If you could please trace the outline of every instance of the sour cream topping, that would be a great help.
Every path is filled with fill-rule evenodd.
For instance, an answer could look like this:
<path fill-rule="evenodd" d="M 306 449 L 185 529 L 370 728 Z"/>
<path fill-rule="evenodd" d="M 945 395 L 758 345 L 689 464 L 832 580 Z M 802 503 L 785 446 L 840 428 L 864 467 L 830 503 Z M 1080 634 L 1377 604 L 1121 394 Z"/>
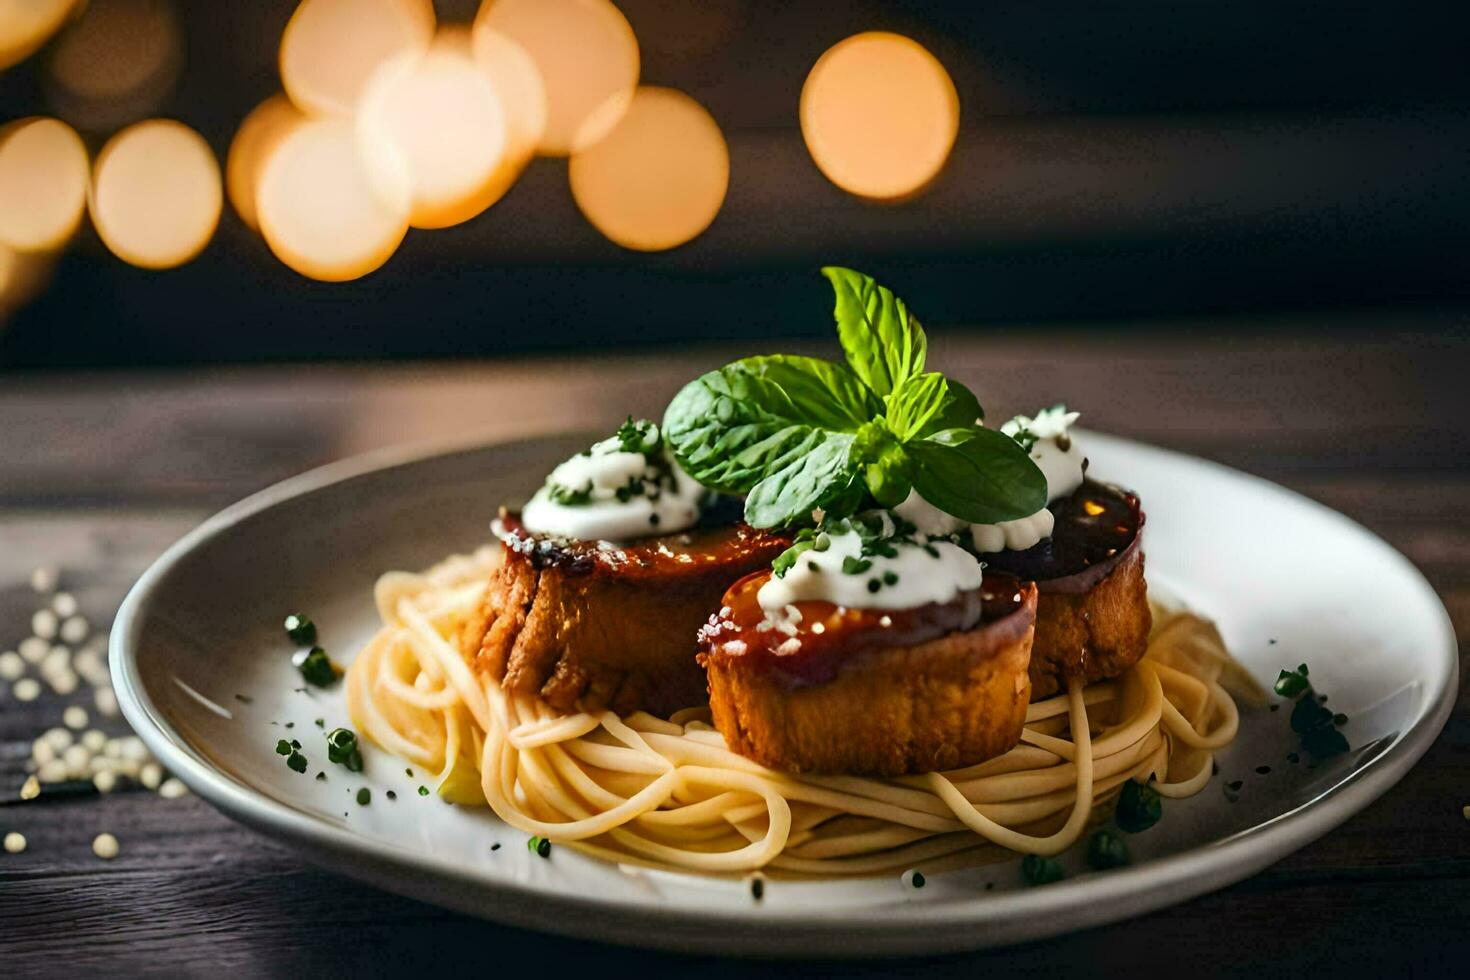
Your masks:
<path fill-rule="evenodd" d="M 692 527 L 699 519 L 703 488 L 682 470 L 665 448 L 659 450 L 665 469 L 641 453 L 625 451 L 617 437 L 595 443 L 587 453 L 578 454 L 558 465 L 523 510 L 520 518 L 527 531 L 575 539 L 617 541 L 677 532 Z M 628 488 L 641 482 L 642 491 L 630 494 Z M 563 502 L 569 491 L 577 497 L 576 502 Z M 556 499 L 553 488 L 560 488 L 563 500 Z"/>
<path fill-rule="evenodd" d="M 758 590 L 757 599 L 762 608 L 773 615 L 785 614 L 786 607 L 802 601 L 824 601 L 854 609 L 911 609 L 922 605 L 952 601 L 962 592 L 980 587 L 983 567 L 974 556 L 949 541 L 929 541 L 926 535 L 918 535 L 913 543 L 889 541 L 894 556 L 863 555 L 863 540 L 854 528 L 838 533 L 824 535 L 828 543 L 825 550 L 812 549 L 802 553 L 782 577 L 774 576 Z"/>
<path fill-rule="evenodd" d="M 946 513 L 930 503 L 915 490 L 893 511 L 923 532 L 930 535 L 947 535 L 968 530 L 976 550 L 982 553 L 1029 549 L 1054 532 L 1054 516 L 1046 507 L 1029 516 L 995 524 L 971 524 Z M 1073 494 L 1083 484 L 1085 455 L 1068 431 L 1080 414 L 1057 407 L 1040 411 L 1035 418 L 1019 416 L 1003 425 L 1001 431 L 1013 437 L 1024 430 L 1036 438 L 1029 455 L 1047 479 L 1048 504 Z"/>

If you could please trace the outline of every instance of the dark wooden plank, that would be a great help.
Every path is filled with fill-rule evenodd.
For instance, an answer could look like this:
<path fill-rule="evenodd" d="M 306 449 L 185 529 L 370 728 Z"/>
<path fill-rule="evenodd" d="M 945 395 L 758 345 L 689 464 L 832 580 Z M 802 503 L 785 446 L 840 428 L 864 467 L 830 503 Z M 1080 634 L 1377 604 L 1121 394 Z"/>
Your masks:
<path fill-rule="evenodd" d="M 0 506 L 146 501 L 219 505 L 316 464 L 376 447 L 434 439 L 496 438 L 581 427 L 604 427 L 628 413 L 657 416 L 681 383 L 740 352 L 712 347 L 681 354 L 643 353 L 453 366 L 350 368 L 288 366 L 165 374 L 132 373 L 17 377 L 0 384 L 0 432 L 6 432 L 7 464 L 0 468 Z M 1470 454 L 1470 414 L 1462 410 L 1462 379 L 1470 369 L 1470 337 L 1413 332 L 1415 327 L 1444 326 L 1444 317 L 1401 314 L 1385 321 L 1383 338 L 1356 336 L 1352 346 L 1339 346 L 1330 335 L 1307 340 L 1286 331 L 1324 320 L 1297 317 L 1245 326 L 1230 320 L 1181 321 L 1169 333 L 1109 330 L 1096 334 L 1015 331 L 935 337 L 932 361 L 977 387 L 997 419 L 1060 398 L 1084 410 L 1087 425 L 1204 455 L 1271 476 L 1368 470 L 1463 471 Z"/>
<path fill-rule="evenodd" d="M 550 977 L 595 966 L 618 974 L 636 968 L 713 976 L 861 974 L 886 976 L 898 968 L 892 963 L 751 964 L 728 960 L 653 954 L 531 934 L 477 921 L 402 899 L 303 866 L 288 853 L 227 822 L 198 800 L 172 802 L 167 822 L 144 818 L 153 800 L 110 797 L 85 828 L 42 806 L 29 813 L 36 850 L 0 863 L 0 959 L 11 976 L 77 974 L 93 969 L 194 975 L 226 969 L 233 975 L 354 975 L 531 964 Z M 1356 967 L 1389 976 L 1412 971 L 1444 976 L 1470 947 L 1462 916 L 1470 900 L 1470 878 L 1426 863 L 1392 877 L 1352 878 L 1295 875 L 1280 866 L 1225 891 L 1125 923 L 1013 949 L 903 963 L 904 976 L 973 976 L 991 970 L 1003 975 L 1055 977 L 1083 963 L 1105 975 L 1134 974 L 1146 963 L 1180 963 L 1194 975 L 1327 975 Z M 104 866 L 87 851 L 92 827 L 115 829 L 124 843 L 118 859 Z"/>

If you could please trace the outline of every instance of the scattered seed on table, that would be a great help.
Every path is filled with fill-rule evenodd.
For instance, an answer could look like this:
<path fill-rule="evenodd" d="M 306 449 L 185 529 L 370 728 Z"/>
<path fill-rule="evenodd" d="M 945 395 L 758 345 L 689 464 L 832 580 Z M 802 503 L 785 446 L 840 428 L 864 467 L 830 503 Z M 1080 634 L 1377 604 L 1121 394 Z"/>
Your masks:
<path fill-rule="evenodd" d="M 31 622 L 32 630 L 36 636 L 48 641 L 55 639 L 59 631 L 60 622 L 56 614 L 51 609 L 44 609 L 34 612 Z"/>
<path fill-rule="evenodd" d="M 63 722 L 66 727 L 75 731 L 79 731 L 87 727 L 89 719 L 86 710 L 78 705 L 73 705 L 66 708 L 63 714 Z"/>
<path fill-rule="evenodd" d="M 119 854 L 119 844 L 117 838 L 109 833 L 102 833 L 95 838 L 92 844 L 92 848 L 95 855 L 104 860 L 111 860 Z"/>
<path fill-rule="evenodd" d="M 22 852 L 26 849 L 27 843 L 26 839 L 20 832 L 10 832 L 5 835 L 3 843 L 4 848 L 7 853 L 18 854 Z"/>

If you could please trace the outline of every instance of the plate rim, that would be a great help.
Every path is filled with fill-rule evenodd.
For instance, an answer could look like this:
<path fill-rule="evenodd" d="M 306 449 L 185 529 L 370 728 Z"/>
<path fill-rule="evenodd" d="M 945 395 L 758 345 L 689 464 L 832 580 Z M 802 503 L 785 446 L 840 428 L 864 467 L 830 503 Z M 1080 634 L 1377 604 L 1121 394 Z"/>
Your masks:
<path fill-rule="evenodd" d="M 1420 718 L 1391 745 L 1311 800 L 1235 834 L 1129 868 L 1084 875 L 1037 889 L 986 894 L 936 905 L 917 903 L 887 906 L 881 919 L 865 919 L 854 929 L 854 909 L 775 909 L 755 903 L 741 909 L 677 908 L 655 900 L 577 893 L 540 882 L 495 878 L 324 822 L 284 804 L 215 767 L 196 754 L 147 694 L 136 662 L 145 618 L 155 589 L 185 556 L 252 516 L 297 497 L 367 474 L 463 453 L 531 446 L 575 433 L 547 432 L 513 440 L 472 437 L 385 447 L 328 463 L 261 489 L 206 519 L 163 552 L 131 587 L 115 618 L 109 650 L 113 684 L 125 719 L 164 767 L 224 814 L 289 846 L 309 862 L 393 892 L 494 921 L 553 933 L 638 947 L 762 956 L 858 956 L 944 953 L 1017 943 L 1118 921 L 1193 898 L 1243 880 L 1330 831 L 1374 801 L 1400 780 L 1435 742 L 1453 710 L 1458 683 L 1458 640 L 1443 601 L 1415 564 L 1370 529 L 1303 493 L 1213 460 L 1119 436 L 1078 430 L 1126 449 L 1154 453 L 1270 489 L 1382 545 L 1436 607 L 1441 667 L 1427 683 L 1439 685 Z M 827 941 L 839 926 L 847 926 L 838 945 Z"/>

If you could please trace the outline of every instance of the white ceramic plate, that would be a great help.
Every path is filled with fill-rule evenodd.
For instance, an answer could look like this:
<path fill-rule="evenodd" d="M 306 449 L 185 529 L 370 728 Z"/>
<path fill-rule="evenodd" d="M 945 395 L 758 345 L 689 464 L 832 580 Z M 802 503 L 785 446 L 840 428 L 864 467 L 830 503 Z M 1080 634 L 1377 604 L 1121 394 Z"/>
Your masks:
<path fill-rule="evenodd" d="M 211 519 L 172 548 L 143 576 L 122 607 L 113 633 L 112 664 L 125 716 L 164 764 L 222 811 L 296 848 L 308 859 L 400 893 L 515 925 L 625 944 L 768 955 L 853 955 L 945 952 L 1036 938 L 1136 915 L 1240 880 L 1325 833 L 1390 788 L 1422 754 L 1447 720 L 1456 686 L 1455 644 L 1448 616 L 1421 574 L 1381 540 L 1342 516 L 1274 485 L 1207 462 L 1097 434 L 1083 433 L 1096 475 L 1136 488 L 1150 517 L 1145 545 L 1150 583 L 1217 619 L 1232 650 L 1268 686 L 1281 667 L 1309 662 L 1313 682 L 1350 721 L 1344 730 L 1354 750 L 1315 769 L 1286 761 L 1295 744 L 1286 712 L 1246 711 L 1238 741 L 1219 757 L 1220 773 L 1197 798 L 1167 802 L 1163 821 L 1128 841 L 1135 860 L 1127 869 L 1091 874 L 1070 854 L 1066 881 L 1038 888 L 1022 887 L 1015 863 L 931 877 L 923 890 L 905 889 L 897 878 L 769 883 L 758 903 L 744 882 L 620 868 L 560 848 L 544 860 L 486 810 L 461 809 L 421 795 L 402 762 L 369 749 L 365 774 L 327 765 L 321 729 L 349 723 L 340 693 L 303 689 L 280 625 L 286 612 L 305 611 L 317 621 L 323 645 L 344 659 L 377 628 L 370 587 L 383 569 L 417 569 L 488 539 L 487 524 L 501 500 L 524 497 L 555 463 L 586 444 L 580 436 L 419 454 L 379 454 L 326 467 L 259 493 Z M 281 737 L 299 739 L 312 765 L 305 776 L 291 772 L 273 749 Z M 371 805 L 358 806 L 353 794 L 366 785 Z M 1223 785 L 1244 782 L 1233 802 Z"/>

